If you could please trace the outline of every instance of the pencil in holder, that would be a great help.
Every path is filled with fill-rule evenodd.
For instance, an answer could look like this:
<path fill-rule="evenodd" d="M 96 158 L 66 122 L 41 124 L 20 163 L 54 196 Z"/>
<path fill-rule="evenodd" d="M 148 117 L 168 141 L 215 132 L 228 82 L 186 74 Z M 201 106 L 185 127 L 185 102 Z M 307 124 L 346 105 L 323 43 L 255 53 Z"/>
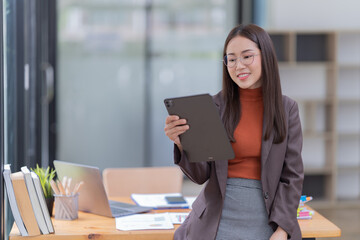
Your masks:
<path fill-rule="evenodd" d="M 55 219 L 64 220 L 73 220 L 78 218 L 78 198 L 79 194 L 77 193 L 73 195 L 54 195 L 55 199 Z"/>

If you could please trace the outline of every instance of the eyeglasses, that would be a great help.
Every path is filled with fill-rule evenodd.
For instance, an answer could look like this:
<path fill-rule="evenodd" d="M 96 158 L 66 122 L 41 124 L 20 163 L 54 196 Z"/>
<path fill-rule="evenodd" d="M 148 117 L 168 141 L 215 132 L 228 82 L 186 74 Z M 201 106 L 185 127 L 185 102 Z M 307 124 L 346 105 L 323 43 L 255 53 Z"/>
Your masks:
<path fill-rule="evenodd" d="M 247 55 L 243 57 L 242 56 L 237 58 L 234 56 L 230 55 L 225 55 L 223 61 L 226 66 L 230 68 L 232 68 L 236 66 L 238 62 L 237 63 L 237 59 L 238 61 L 239 59 L 242 64 L 247 66 L 252 64 L 254 60 L 254 57 L 259 55 L 261 54 L 255 54 L 253 55 Z"/>

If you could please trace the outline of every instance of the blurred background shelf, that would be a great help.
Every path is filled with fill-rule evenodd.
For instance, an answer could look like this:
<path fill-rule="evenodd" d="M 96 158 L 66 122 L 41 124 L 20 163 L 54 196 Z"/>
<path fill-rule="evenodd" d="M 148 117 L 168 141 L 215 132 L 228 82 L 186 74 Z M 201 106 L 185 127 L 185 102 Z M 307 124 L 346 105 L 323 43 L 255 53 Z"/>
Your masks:
<path fill-rule="evenodd" d="M 360 205 L 360 117 L 360 32 L 354 31 L 311 31 L 277 30 L 270 33 L 278 57 L 283 93 L 292 97 L 298 102 L 304 137 L 303 156 L 305 171 L 305 177 L 303 193 L 315 197 L 312 206 L 323 208 L 334 206 L 340 202 L 344 205 L 348 203 L 352 205 Z M 348 188 L 349 184 L 354 187 Z"/>

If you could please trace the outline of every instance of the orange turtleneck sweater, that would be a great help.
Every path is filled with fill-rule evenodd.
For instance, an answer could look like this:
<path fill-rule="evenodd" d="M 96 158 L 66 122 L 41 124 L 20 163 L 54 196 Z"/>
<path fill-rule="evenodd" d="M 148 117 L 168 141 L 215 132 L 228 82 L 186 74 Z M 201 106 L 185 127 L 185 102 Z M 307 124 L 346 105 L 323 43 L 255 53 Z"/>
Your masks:
<path fill-rule="evenodd" d="M 228 162 L 228 178 L 243 178 L 260 180 L 261 176 L 261 145 L 262 139 L 263 117 L 263 110 L 262 87 L 254 89 L 243 89 L 239 88 L 239 92 L 241 105 L 241 118 L 234 132 L 234 137 L 236 142 L 231 143 L 236 157 Z"/>

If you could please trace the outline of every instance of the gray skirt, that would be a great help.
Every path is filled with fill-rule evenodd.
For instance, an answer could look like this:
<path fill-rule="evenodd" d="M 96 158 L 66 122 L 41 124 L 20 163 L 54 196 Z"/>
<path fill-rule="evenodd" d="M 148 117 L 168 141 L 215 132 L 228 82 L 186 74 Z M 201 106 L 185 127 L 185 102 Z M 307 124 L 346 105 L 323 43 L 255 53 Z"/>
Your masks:
<path fill-rule="evenodd" d="M 217 233 L 216 240 L 268 240 L 274 232 L 268 223 L 268 218 L 263 197 L 261 184 L 260 180 L 247 179 L 241 178 L 228 178 L 227 181 L 225 198 L 220 221 Z"/>

